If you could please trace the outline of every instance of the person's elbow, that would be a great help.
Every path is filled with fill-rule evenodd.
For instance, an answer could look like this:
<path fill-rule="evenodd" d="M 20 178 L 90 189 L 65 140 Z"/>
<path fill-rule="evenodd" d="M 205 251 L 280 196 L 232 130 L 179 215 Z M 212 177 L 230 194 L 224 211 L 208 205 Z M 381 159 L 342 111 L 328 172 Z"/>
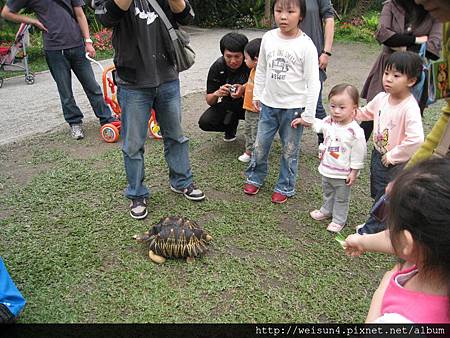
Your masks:
<path fill-rule="evenodd" d="M 10 10 L 7 5 L 5 5 L 2 10 L 0 14 L 1 17 L 7 20 L 10 18 L 11 11 Z"/>
<path fill-rule="evenodd" d="M 74 10 L 74 14 L 77 21 L 78 22 L 80 22 L 82 20 L 86 20 L 86 18 L 83 10 L 82 7 L 78 7 L 78 6 L 73 8 Z"/>

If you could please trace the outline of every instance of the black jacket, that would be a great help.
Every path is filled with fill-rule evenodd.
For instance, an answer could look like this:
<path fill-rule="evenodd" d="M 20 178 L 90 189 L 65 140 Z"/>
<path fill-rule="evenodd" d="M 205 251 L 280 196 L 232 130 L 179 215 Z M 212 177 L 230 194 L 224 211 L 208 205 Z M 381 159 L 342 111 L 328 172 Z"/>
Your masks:
<path fill-rule="evenodd" d="M 144 86 L 157 86 L 164 82 L 178 78 L 174 65 L 174 50 L 171 38 L 162 20 L 158 17 L 153 9 L 146 0 L 134 0 L 127 12 L 120 9 L 113 0 L 105 0 L 97 3 L 95 12 L 96 16 L 105 27 L 113 27 L 112 44 L 115 51 L 114 62 L 119 78 L 131 84 L 142 81 L 140 74 L 146 74 L 146 78 L 152 79 L 152 83 Z M 178 24 L 187 24 L 193 21 L 194 15 L 189 2 L 185 0 L 186 8 L 180 13 L 172 13 L 167 0 L 157 0 L 160 6 L 166 14 L 174 28 L 178 28 Z"/>

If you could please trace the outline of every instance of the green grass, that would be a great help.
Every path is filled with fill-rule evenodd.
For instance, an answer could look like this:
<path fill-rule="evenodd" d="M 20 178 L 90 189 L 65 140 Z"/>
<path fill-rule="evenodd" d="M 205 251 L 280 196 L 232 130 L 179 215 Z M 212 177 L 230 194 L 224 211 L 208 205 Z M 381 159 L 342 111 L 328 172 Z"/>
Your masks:
<path fill-rule="evenodd" d="M 165 322 L 361 322 L 365 319 L 372 295 L 385 271 L 393 265 L 394 258 L 378 254 L 367 254 L 360 258 L 346 258 L 339 243 L 325 230 L 326 224 L 311 220 L 307 212 L 321 205 L 321 197 L 314 136 L 308 131 L 304 137 L 304 150 L 300 162 L 298 194 L 283 205 L 273 205 L 269 199 L 278 174 L 279 141 L 275 142 L 270 159 L 272 165 L 265 185 L 256 197 L 246 197 L 242 191 L 244 165 L 236 160 L 243 148 L 242 139 L 232 145 L 223 143 L 219 134 L 205 133 L 191 134 L 191 160 L 196 182 L 206 193 L 208 199 L 199 203 L 191 202 L 168 189 L 167 169 L 162 154 L 162 141 L 148 140 L 146 151 L 146 182 L 153 192 L 149 201 L 150 216 L 144 221 L 134 221 L 128 214 L 128 202 L 122 195 L 125 182 L 120 144 L 105 144 L 99 138 L 97 125 L 89 125 L 87 138 L 79 142 L 70 140 L 66 132 L 47 134 L 17 145 L 0 147 L 0 251 L 14 280 L 28 302 L 20 323 Z M 196 221 L 215 237 L 205 256 L 191 264 L 181 260 L 169 260 L 161 266 L 148 261 L 146 247 L 132 240 L 132 235 L 145 231 L 162 217 L 169 215 L 179 215 Z M 371 203 L 368 197 L 368 171 L 366 167 L 353 191 L 349 224 L 355 225 L 364 221 Z M 431 125 L 437 115 L 437 108 L 426 114 L 427 125 Z M 355 231 L 347 226 L 343 232 L 345 236 Z"/>

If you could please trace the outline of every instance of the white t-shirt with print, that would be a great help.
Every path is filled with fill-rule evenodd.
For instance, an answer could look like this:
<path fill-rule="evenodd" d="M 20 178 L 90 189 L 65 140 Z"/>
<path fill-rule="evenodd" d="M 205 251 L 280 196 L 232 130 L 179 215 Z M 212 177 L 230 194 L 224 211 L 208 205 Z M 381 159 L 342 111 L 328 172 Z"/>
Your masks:
<path fill-rule="evenodd" d="M 253 99 L 261 101 L 265 105 L 274 108 L 290 109 L 297 108 L 306 108 L 301 117 L 307 122 L 313 123 L 320 89 L 318 57 L 316 48 L 310 38 L 302 32 L 297 37 L 289 39 L 283 38 L 278 28 L 265 33 L 262 39 L 254 83 Z"/>

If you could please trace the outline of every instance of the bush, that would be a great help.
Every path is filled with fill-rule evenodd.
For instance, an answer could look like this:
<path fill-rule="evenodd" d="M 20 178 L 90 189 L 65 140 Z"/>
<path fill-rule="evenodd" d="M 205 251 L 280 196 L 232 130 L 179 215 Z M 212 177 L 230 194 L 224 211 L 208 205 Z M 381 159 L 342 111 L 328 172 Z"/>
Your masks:
<path fill-rule="evenodd" d="M 338 40 L 347 40 L 363 42 L 375 42 L 374 36 L 378 25 L 379 13 L 375 12 L 370 12 L 367 16 L 352 18 L 348 18 L 344 20 L 340 21 L 336 21 L 335 34 L 335 38 Z"/>
<path fill-rule="evenodd" d="M 104 28 L 93 35 L 93 47 L 98 51 L 105 51 L 112 50 L 112 46 L 111 42 L 112 32 L 110 29 Z"/>
<path fill-rule="evenodd" d="M 233 28 L 256 27 L 260 27 L 261 26 L 260 22 L 264 16 L 264 0 L 231 0 L 227 1 L 219 0 L 212 0 L 208 1 L 198 0 L 191 0 L 190 2 L 196 14 L 194 23 L 201 27 L 217 27 L 217 26 Z"/>

